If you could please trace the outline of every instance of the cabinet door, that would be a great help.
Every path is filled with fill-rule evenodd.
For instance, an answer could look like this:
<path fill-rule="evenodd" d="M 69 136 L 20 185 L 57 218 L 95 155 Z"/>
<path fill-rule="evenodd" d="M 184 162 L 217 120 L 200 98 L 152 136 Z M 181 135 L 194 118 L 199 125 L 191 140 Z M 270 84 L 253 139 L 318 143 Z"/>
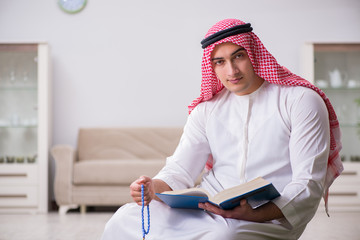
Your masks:
<path fill-rule="evenodd" d="M 20 45 L 5 44 L 0 46 L 0 138 L 0 162 L 10 163 L 25 163 L 29 160 L 33 160 L 37 155 L 37 148 L 38 136 L 37 132 L 38 120 L 38 48 L 36 44 Z"/>
<path fill-rule="evenodd" d="M 49 134 L 49 74 L 48 45 L 45 43 L 38 44 L 33 43 L 29 44 L 0 44 L 0 211 L 12 212 L 10 209 L 19 210 L 27 210 L 33 212 L 46 212 L 48 207 L 48 164 Z"/>
<path fill-rule="evenodd" d="M 360 43 L 312 43 L 305 46 L 304 53 L 304 76 L 314 83 L 318 87 L 323 90 L 332 103 L 339 120 L 342 134 L 342 144 L 343 148 L 341 152 L 343 161 L 352 162 L 360 162 L 360 66 Z"/>
<path fill-rule="evenodd" d="M 38 205 L 38 188 L 35 186 L 21 186 L 1 187 L 0 185 L 0 206 L 3 208 L 10 207 L 8 208 L 17 207 L 31 207 L 36 208 Z"/>
<path fill-rule="evenodd" d="M 340 154 L 344 163 L 345 170 L 338 178 L 330 188 L 329 199 L 330 208 L 341 209 L 360 209 L 360 146 L 360 43 L 309 43 L 305 45 L 303 55 L 303 76 L 322 89 L 330 100 L 334 108 L 339 120 L 342 137 L 342 149 Z"/>

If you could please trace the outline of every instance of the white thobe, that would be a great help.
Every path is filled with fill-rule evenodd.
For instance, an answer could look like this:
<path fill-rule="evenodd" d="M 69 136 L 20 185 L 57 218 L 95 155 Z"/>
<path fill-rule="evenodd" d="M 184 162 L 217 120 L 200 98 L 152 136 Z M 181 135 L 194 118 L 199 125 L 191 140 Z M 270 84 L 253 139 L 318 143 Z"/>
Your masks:
<path fill-rule="evenodd" d="M 225 218 L 207 212 L 196 210 L 172 209 L 162 203 L 154 201 L 150 204 L 151 229 L 147 239 L 288 239 L 298 239 L 315 213 L 323 193 L 330 139 L 328 114 L 324 101 L 316 92 L 308 88 L 277 85 L 265 82 L 260 88 L 249 95 L 239 96 L 224 89 L 212 99 L 198 105 L 189 116 L 179 144 L 173 155 L 167 159 L 166 165 L 155 178 L 163 180 L 174 190 L 192 187 L 203 169 L 211 153 L 214 160 L 213 168 L 203 176 L 200 186 L 213 194 L 260 176 L 273 183 L 282 195 L 273 201 L 283 213 L 284 218 L 264 223 L 258 223 Z M 133 203 L 121 207 L 107 223 L 102 240 L 115 239 L 138 239 L 142 236 L 140 207 Z"/>

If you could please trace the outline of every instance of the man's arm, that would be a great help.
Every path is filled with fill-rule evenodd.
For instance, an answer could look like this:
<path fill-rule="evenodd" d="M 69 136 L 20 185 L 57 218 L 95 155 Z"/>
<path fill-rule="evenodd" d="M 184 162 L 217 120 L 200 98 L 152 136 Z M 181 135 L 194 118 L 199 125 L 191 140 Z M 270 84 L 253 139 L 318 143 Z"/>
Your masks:
<path fill-rule="evenodd" d="M 270 202 L 256 209 L 252 209 L 250 205 L 245 201 L 247 200 L 242 200 L 239 206 L 231 210 L 224 210 L 213 205 L 209 203 L 199 203 L 199 207 L 205 210 L 221 216 L 225 218 L 230 218 L 255 222 L 264 222 L 283 218 L 284 216 L 281 211 L 274 203 Z"/>
<path fill-rule="evenodd" d="M 312 218 L 315 214 L 323 194 L 330 146 L 330 141 L 329 118 L 327 109 L 324 101 L 316 92 L 309 89 L 302 89 L 296 88 L 300 94 L 294 91 L 293 100 L 289 99 L 288 109 L 291 125 L 291 134 L 289 140 L 289 152 L 292 174 L 292 180 L 284 188 L 281 192 L 281 196 L 271 201 L 280 208 L 288 223 L 293 227 L 305 226 Z"/>

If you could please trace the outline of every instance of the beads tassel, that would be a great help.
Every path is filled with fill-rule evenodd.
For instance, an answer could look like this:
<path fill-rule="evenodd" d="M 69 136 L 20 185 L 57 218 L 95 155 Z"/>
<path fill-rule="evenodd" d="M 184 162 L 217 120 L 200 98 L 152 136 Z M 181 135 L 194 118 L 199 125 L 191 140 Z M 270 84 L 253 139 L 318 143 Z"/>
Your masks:
<path fill-rule="evenodd" d="M 145 203 L 144 198 L 144 185 L 141 185 L 141 193 L 142 207 L 141 211 L 142 219 L 142 228 L 143 236 L 143 240 L 145 240 L 145 236 L 149 233 L 150 227 L 150 212 L 149 205 L 147 205 L 147 217 L 148 223 L 147 230 L 145 230 L 144 212 Z"/>

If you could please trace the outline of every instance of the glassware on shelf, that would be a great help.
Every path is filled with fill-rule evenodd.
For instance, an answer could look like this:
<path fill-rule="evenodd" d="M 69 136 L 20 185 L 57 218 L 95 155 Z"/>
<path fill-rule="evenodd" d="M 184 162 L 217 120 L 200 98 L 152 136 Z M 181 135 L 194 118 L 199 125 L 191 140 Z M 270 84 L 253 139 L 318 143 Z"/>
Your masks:
<path fill-rule="evenodd" d="M 348 88 L 359 88 L 360 86 L 360 81 L 355 79 L 349 79 L 347 85 Z"/>
<path fill-rule="evenodd" d="M 24 163 L 25 159 L 23 156 L 19 156 L 17 157 L 16 158 L 16 162 L 19 163 Z"/>
<path fill-rule="evenodd" d="M 354 100 L 356 104 L 356 120 L 357 134 L 360 141 L 360 98 L 358 98 Z"/>
<path fill-rule="evenodd" d="M 37 125 L 37 119 L 35 118 L 23 118 L 20 122 L 20 126 L 25 127 L 36 127 Z"/>
<path fill-rule="evenodd" d="M 353 162 L 360 162 L 360 155 L 353 155 L 355 156 L 350 156 L 350 161 Z"/>
<path fill-rule="evenodd" d="M 36 154 L 34 155 L 27 156 L 27 162 L 30 163 L 35 163 L 37 158 L 37 155 Z"/>
<path fill-rule="evenodd" d="M 337 67 L 329 72 L 330 84 L 332 88 L 336 88 L 347 87 L 347 73 L 345 72 L 340 71 Z"/>
<path fill-rule="evenodd" d="M 15 156 L 6 156 L 6 162 L 9 163 L 15 163 Z"/>
<path fill-rule="evenodd" d="M 29 120 L 30 126 L 37 126 L 38 123 L 37 118 L 32 118 Z"/>
<path fill-rule="evenodd" d="M 37 127 L 38 123 L 37 118 L 30 118 L 32 117 L 26 118 L 21 118 L 17 115 L 12 115 L 11 117 L 7 118 L 0 118 L 0 128 L 7 128 L 11 127 L 15 128 L 20 127 L 26 127 L 24 128 L 31 127 Z"/>
<path fill-rule="evenodd" d="M 15 73 L 15 71 L 11 70 L 13 71 L 10 71 L 9 79 L 11 84 L 15 84 L 16 80 Z"/>
<path fill-rule="evenodd" d="M 5 127 L 9 126 L 9 120 L 5 119 L 0 119 L 0 127 Z"/>
<path fill-rule="evenodd" d="M 26 72 L 25 70 L 23 73 L 23 82 L 26 83 L 27 83 L 29 79 L 28 74 L 27 70 Z"/>
<path fill-rule="evenodd" d="M 342 86 L 342 82 L 340 72 L 338 69 L 334 69 L 336 70 L 333 70 L 329 72 L 330 80 L 330 84 L 332 88 L 338 88 Z"/>
<path fill-rule="evenodd" d="M 11 117 L 11 126 L 15 127 L 19 126 L 20 122 L 20 120 L 19 115 L 15 114 L 14 113 Z"/>
<path fill-rule="evenodd" d="M 15 164 L 15 163 L 19 164 L 23 164 L 27 163 L 31 164 L 35 163 L 37 159 L 37 155 L 36 154 L 34 155 L 30 155 L 26 157 L 24 156 L 16 156 L 10 155 L 4 156 L 0 156 L 0 164 Z"/>
<path fill-rule="evenodd" d="M 329 84 L 327 80 L 321 79 L 319 79 L 315 81 L 317 87 L 318 86 L 320 88 L 325 89 L 323 88 L 328 88 Z"/>

